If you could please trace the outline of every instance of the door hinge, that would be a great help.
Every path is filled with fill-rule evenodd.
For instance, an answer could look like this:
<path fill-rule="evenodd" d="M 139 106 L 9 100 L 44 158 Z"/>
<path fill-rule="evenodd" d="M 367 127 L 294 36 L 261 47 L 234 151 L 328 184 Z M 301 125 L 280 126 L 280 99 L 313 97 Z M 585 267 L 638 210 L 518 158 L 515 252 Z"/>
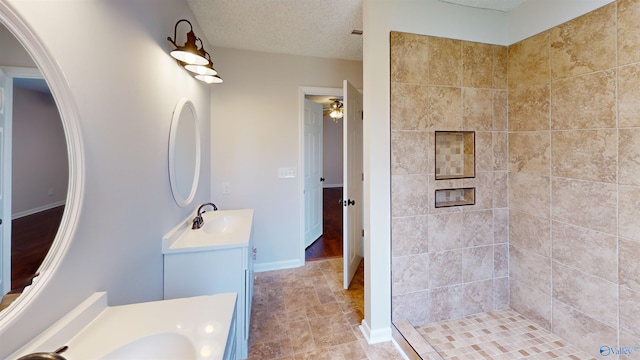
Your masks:
<path fill-rule="evenodd" d="M 362 173 L 362 181 L 364 181 L 364 173 Z"/>
<path fill-rule="evenodd" d="M 362 237 L 366 236 L 365 235 L 365 231 L 366 230 L 362 229 Z"/>
<path fill-rule="evenodd" d="M 364 111 L 361 111 L 361 120 L 364 120 Z"/>

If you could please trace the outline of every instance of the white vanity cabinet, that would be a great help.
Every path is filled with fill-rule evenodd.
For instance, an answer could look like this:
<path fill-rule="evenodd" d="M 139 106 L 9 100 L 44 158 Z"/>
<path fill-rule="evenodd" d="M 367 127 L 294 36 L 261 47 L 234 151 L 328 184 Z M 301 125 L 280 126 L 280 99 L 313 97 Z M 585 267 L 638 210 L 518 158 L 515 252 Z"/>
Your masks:
<path fill-rule="evenodd" d="M 247 209 L 209 212 L 203 214 L 204 224 L 202 229 L 194 230 L 187 228 L 180 236 L 165 236 L 163 248 L 164 258 L 164 298 L 169 299 L 232 292 L 237 293 L 236 319 L 237 333 L 236 351 L 237 359 L 245 359 L 248 355 L 248 342 L 253 291 L 253 245 L 251 227 L 253 210 Z M 244 228 L 240 222 L 236 220 L 244 217 Z M 210 223 L 209 232 L 206 225 Z M 226 218 L 222 213 L 227 213 Z"/>

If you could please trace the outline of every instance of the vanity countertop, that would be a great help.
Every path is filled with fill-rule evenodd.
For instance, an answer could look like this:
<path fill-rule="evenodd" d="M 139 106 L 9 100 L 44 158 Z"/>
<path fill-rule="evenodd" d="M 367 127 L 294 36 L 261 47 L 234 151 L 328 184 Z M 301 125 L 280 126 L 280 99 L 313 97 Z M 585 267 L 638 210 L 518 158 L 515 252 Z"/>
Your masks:
<path fill-rule="evenodd" d="M 202 228 L 195 230 L 191 229 L 191 219 L 187 219 L 173 229 L 163 237 L 162 244 L 162 250 L 163 254 L 181 253 L 224 249 L 248 246 L 250 240 L 253 217 L 253 209 L 240 209 L 238 210 L 229 210 L 207 211 L 202 214 L 204 221 Z"/>

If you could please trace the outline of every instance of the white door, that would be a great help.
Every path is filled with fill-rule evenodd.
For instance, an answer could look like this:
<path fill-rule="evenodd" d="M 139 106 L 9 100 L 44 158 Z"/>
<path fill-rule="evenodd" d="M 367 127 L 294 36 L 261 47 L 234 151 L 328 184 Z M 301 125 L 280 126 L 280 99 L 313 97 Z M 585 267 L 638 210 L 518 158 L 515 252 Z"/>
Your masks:
<path fill-rule="evenodd" d="M 305 98 L 304 111 L 304 168 L 304 177 L 305 237 L 304 244 L 305 248 L 309 246 L 322 235 L 323 227 L 323 188 L 322 184 L 323 154 L 323 110 L 322 105 L 309 100 Z"/>
<path fill-rule="evenodd" d="M 11 288 L 11 170 L 11 140 L 12 93 L 13 80 L 5 75 L 1 68 L 0 70 L 0 296 L 6 294 Z"/>
<path fill-rule="evenodd" d="M 363 105 L 362 94 L 346 80 L 344 80 L 344 106 L 343 129 L 344 133 L 343 140 L 343 211 L 343 260 L 344 288 L 347 290 L 363 256 L 362 242 L 363 236 L 363 206 L 362 202 L 363 184 Z"/>

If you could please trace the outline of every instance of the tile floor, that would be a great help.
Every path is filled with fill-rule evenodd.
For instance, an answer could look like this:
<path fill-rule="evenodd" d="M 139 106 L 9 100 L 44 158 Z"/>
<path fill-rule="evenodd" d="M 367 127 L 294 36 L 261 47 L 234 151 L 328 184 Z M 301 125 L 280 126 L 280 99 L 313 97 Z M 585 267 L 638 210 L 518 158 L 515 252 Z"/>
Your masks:
<path fill-rule="evenodd" d="M 358 327 L 363 318 L 364 304 L 364 287 L 363 262 L 356 274 L 349 290 L 342 290 L 342 258 L 310 261 L 304 267 L 260 273 L 256 273 L 249 343 L 250 347 L 249 360 L 309 360 L 313 359 L 350 360 L 387 360 L 404 358 L 391 342 L 368 345 Z"/>
<path fill-rule="evenodd" d="M 464 318 L 451 320 L 420 326 L 416 328 L 440 354 L 444 359 L 463 360 L 493 359 L 497 360 L 526 359 L 561 359 L 584 360 L 594 358 L 574 348 L 557 336 L 542 328 L 512 310 L 502 310 L 471 315 Z"/>

